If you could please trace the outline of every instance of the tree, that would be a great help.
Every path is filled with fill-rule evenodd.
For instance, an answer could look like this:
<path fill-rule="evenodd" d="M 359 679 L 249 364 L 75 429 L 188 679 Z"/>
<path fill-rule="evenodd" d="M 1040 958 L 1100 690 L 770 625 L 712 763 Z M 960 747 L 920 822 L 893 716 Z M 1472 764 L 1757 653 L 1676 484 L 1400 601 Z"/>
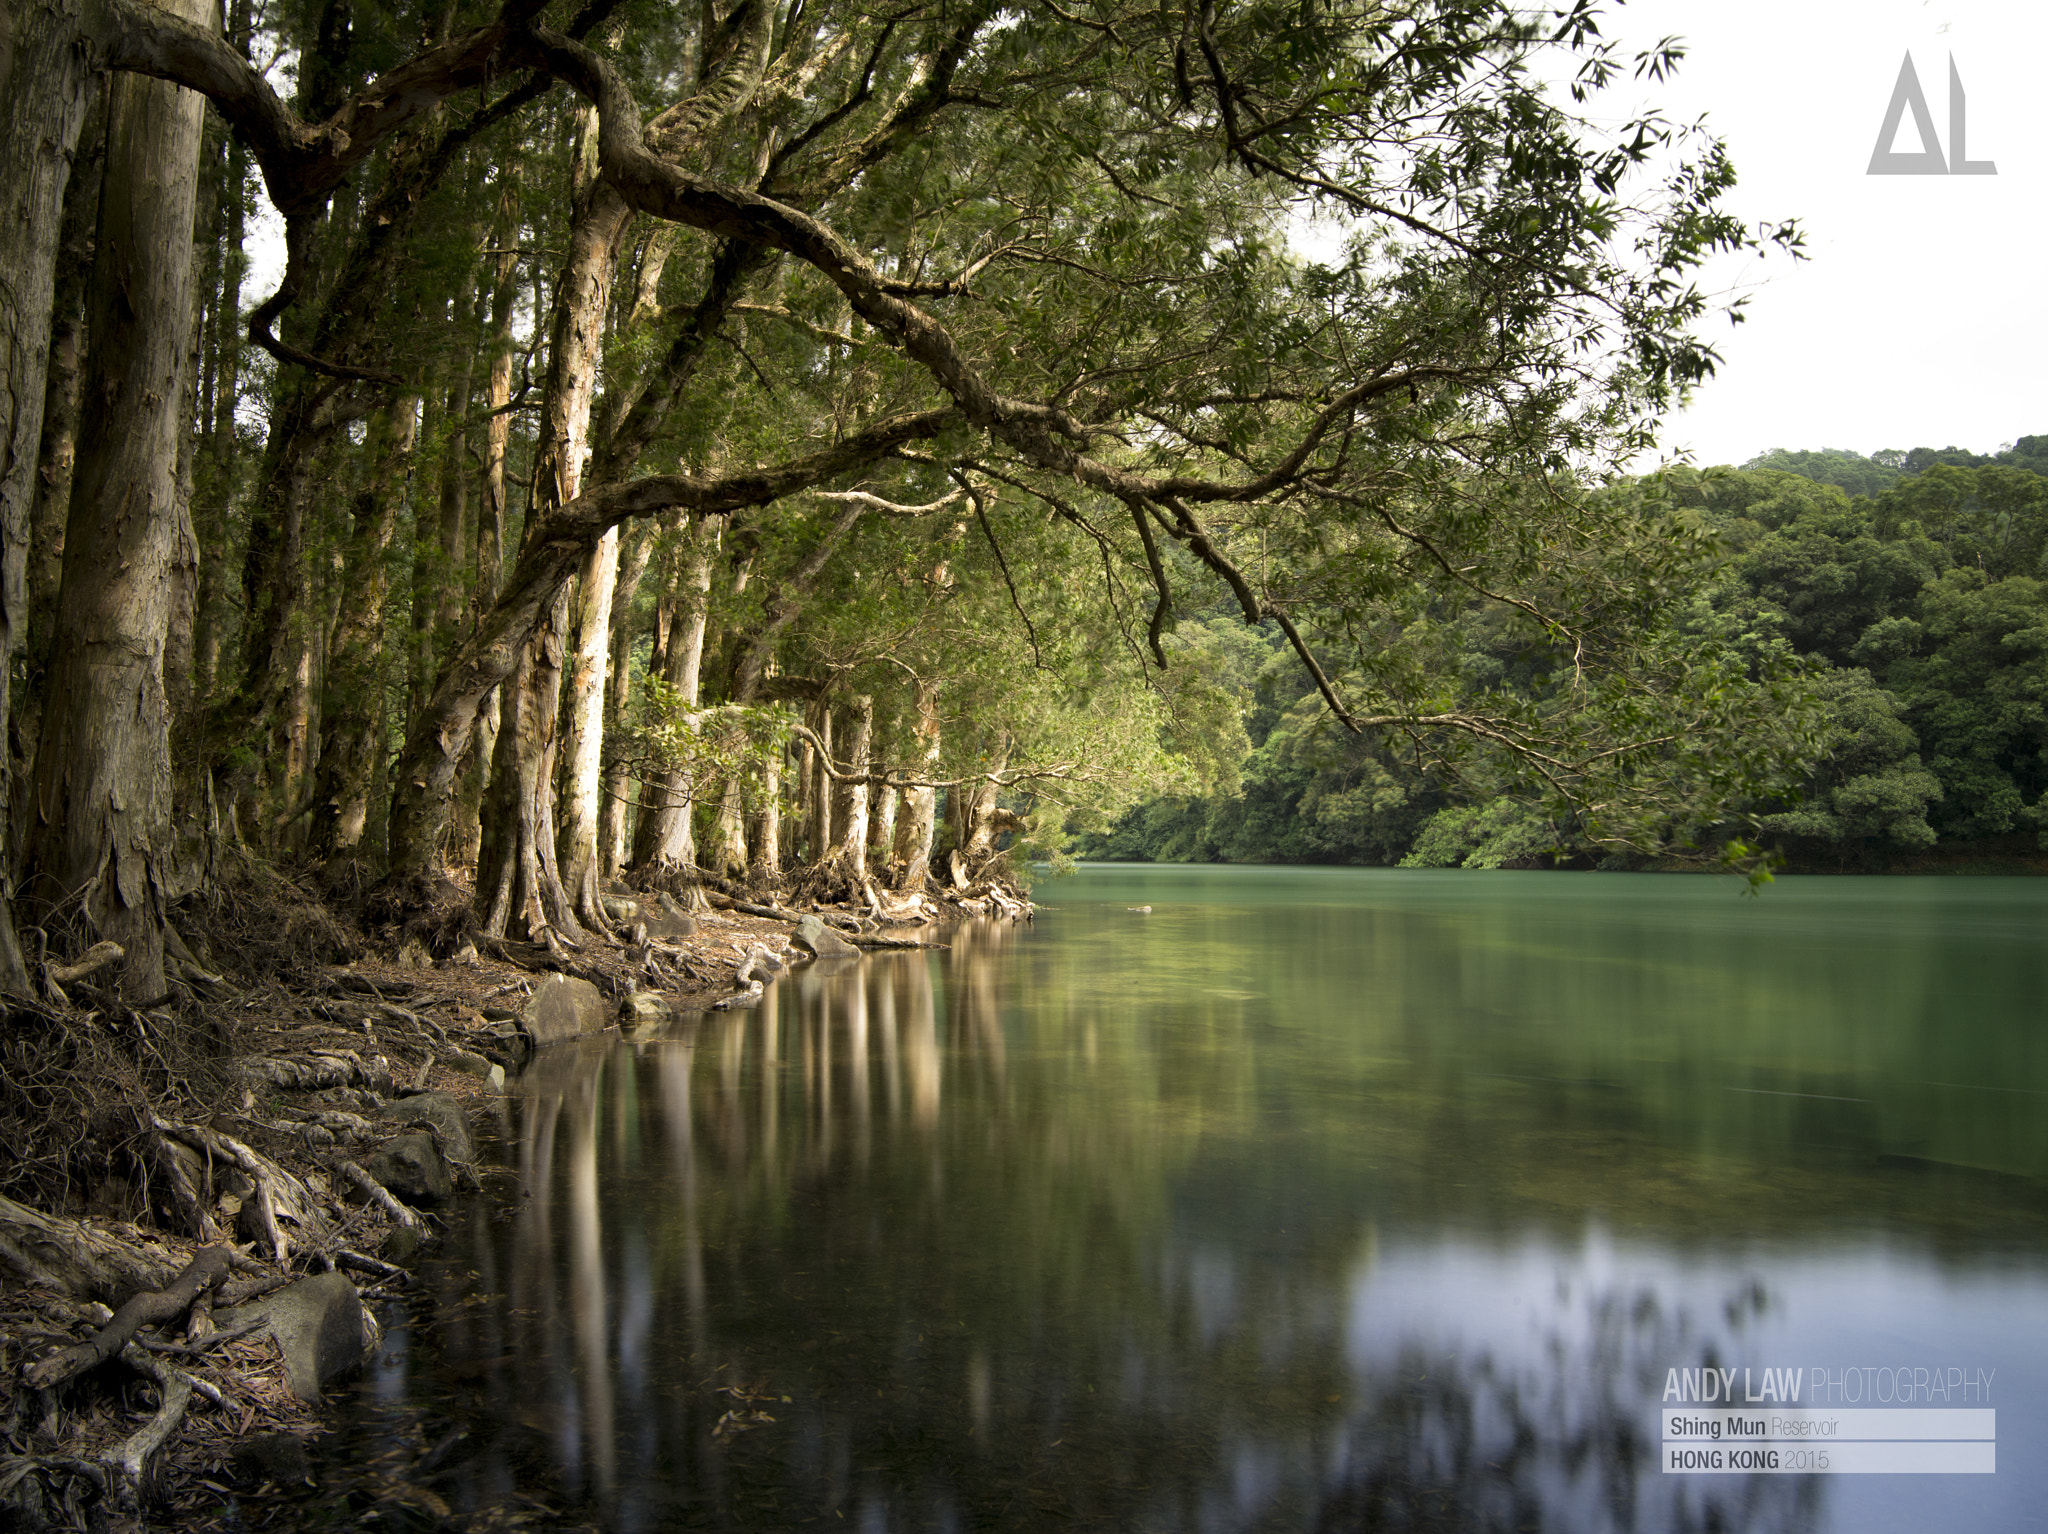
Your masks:
<path fill-rule="evenodd" d="M 191 258 L 203 100 L 171 84 L 131 75 L 113 82 L 95 267 L 86 299 L 91 343 L 84 367 L 82 418 L 65 540 L 66 556 L 24 848 L 25 891 L 42 911 L 60 914 L 75 901 L 92 935 L 122 944 L 126 987 L 137 999 L 164 995 L 163 930 L 169 885 L 171 788 L 164 648 L 191 530 L 176 484 L 191 314 Z M 211 6 L 189 6 L 194 23 L 213 17 Z"/>
<path fill-rule="evenodd" d="M 214 100 L 286 218 L 288 273 L 250 328 L 277 366 L 270 441 L 251 510 L 252 613 L 237 718 L 281 719 L 310 742 L 305 671 L 306 510 L 329 456 L 354 461 L 350 424 L 406 395 L 437 396 L 404 339 L 463 303 L 420 304 L 404 324 L 381 301 L 451 170 L 491 134 L 520 132 L 523 167 L 573 94 L 569 206 L 533 216 L 560 240 L 530 504 L 515 565 L 419 701 L 395 765 L 389 856 L 397 883 L 430 886 L 452 844 L 456 787 L 487 699 L 508 681 L 479 901 L 492 924 L 572 942 L 597 913 L 589 877 L 566 889 L 555 869 L 552 708 L 571 584 L 586 578 L 587 729 L 609 608 L 593 553 L 627 519 L 689 516 L 773 529 L 787 497 L 868 495 L 902 506 L 968 494 L 992 558 L 977 575 L 1026 613 L 1013 547 L 1058 542 L 1057 569 L 1099 568 L 1102 610 L 1156 686 L 1180 610 L 1222 590 L 1242 620 L 1277 632 L 1339 727 L 1411 738 L 1448 771 L 1480 772 L 1602 835 L 1633 842 L 1712 815 L 1714 797 L 1798 763 L 1783 688 L 1672 640 L 1673 589 L 1704 554 L 1671 507 L 1590 494 L 1605 468 L 1649 442 L 1658 412 L 1717 361 L 1693 331 L 1710 308 L 1691 276 L 1712 251 L 1798 242 L 1791 228 L 1751 230 L 1722 207 L 1734 175 L 1718 145 L 1650 118 L 1607 136 L 1544 92 L 1534 65 L 1550 49 L 1570 59 L 1576 100 L 1626 66 L 1582 0 L 1539 24 L 1492 0 L 1302 7 L 1273 0 L 1172 11 L 1105 0 L 1076 9 L 911 3 L 884 16 L 834 4 L 785 13 L 761 2 L 644 18 L 595 0 L 560 31 L 537 0 L 512 0 L 468 31 L 423 14 L 412 56 L 349 30 L 345 6 L 312 17 L 294 110 L 228 42 L 132 0 L 96 0 L 63 23 L 97 62 L 190 85 Z M 874 697 L 878 731 L 919 711 L 930 667 L 843 694 Z M 1289 249 L 1289 231 L 1314 212 L 1343 227 L 1342 251 L 1312 262 Z M 1633 185 L 1666 147 L 1693 156 L 1656 189 Z M 930 570 L 956 535 L 934 518 L 916 567 Z M 966 750 L 1008 761 L 1022 735 L 1007 729 Z M 586 812 L 577 810 L 571 861 L 594 867 Z M 585 752 L 571 777 L 583 805 L 595 766 Z M 501 253 L 470 263 L 504 291 Z M 493 367 L 488 411 L 515 407 Z M 1669 45 L 1635 61 L 1652 74 L 1674 62 Z M 990 821 L 971 815 L 959 833 L 978 846 Z"/>

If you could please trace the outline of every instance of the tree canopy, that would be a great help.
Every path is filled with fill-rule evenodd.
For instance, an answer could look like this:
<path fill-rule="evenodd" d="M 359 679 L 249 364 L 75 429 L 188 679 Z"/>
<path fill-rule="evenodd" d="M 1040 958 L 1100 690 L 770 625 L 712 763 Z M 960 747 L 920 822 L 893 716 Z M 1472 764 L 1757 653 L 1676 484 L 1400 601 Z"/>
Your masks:
<path fill-rule="evenodd" d="M 169 597 L 162 617 L 123 605 L 118 643 L 157 648 L 176 760 L 125 852 L 94 831 L 59 853 L 26 836 L 38 917 L 115 886 L 159 917 L 196 879 L 175 827 L 290 846 L 377 878 L 400 910 L 453 867 L 470 868 L 483 930 L 569 946 L 606 931 L 600 883 L 622 865 L 772 876 L 792 858 L 916 885 L 939 855 L 963 884 L 1001 840 L 1112 813 L 1143 790 L 1228 776 L 1240 737 L 1221 674 L 1281 648 L 1356 752 L 1403 751 L 1426 775 L 1528 800 L 1552 827 L 1601 846 L 1669 849 L 1809 766 L 1820 728 L 1797 667 L 1683 628 L 1685 594 L 1716 552 L 1709 529 L 1669 498 L 1600 488 L 1715 362 L 1699 270 L 1720 252 L 1799 245 L 1796 227 L 1747 222 L 1726 204 L 1736 173 L 1712 136 L 1650 116 L 1606 129 L 1583 109 L 1618 74 L 1663 77 L 1683 48 L 1611 43 L 1590 0 L 1531 13 L 1491 0 L 1366 3 L 788 4 L 355 5 L 178 12 L 133 0 L 71 0 L 35 11 L 10 40 L 8 155 L 35 188 L 16 263 L 43 283 L 12 316 L 6 546 L 38 579 L 7 630 L 36 664 L 11 704 L 48 756 L 29 820 L 79 816 L 126 743 L 50 733 L 68 613 L 103 599 L 106 570 L 59 555 L 89 477 L 66 435 L 113 406 L 65 346 L 114 260 L 182 261 L 178 242 L 130 257 L 91 200 L 96 166 L 148 155 L 193 187 L 192 302 L 163 301 L 137 322 L 177 341 L 180 429 L 156 457 Z M 96 72 L 172 83 L 211 104 L 199 151 L 86 132 Z M 259 192 L 282 215 L 287 265 L 275 293 L 244 295 L 250 210 Z M 1389 812 L 1373 794 L 1330 801 L 1330 825 Z"/>

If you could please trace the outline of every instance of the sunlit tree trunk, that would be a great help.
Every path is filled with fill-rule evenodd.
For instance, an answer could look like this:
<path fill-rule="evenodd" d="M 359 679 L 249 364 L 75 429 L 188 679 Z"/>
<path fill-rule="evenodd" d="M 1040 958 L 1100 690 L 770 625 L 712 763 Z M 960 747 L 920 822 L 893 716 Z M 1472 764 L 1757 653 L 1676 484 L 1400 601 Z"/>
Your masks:
<path fill-rule="evenodd" d="M 625 725 L 631 706 L 631 666 L 636 637 L 631 617 L 633 605 L 656 543 L 656 528 L 647 525 L 632 534 L 620 562 L 619 578 L 613 596 L 611 620 L 611 657 L 606 702 L 606 730 L 614 732 Z M 622 759 L 614 764 L 607 776 L 600 816 L 599 841 L 603 877 L 613 877 L 624 867 L 630 854 L 629 819 L 632 779 L 630 765 Z"/>
<path fill-rule="evenodd" d="M 901 792 L 892 782 L 877 788 L 868 841 L 870 861 L 877 868 L 886 863 L 893 845 L 896 824 L 901 796 Z"/>
<path fill-rule="evenodd" d="M 832 844 L 833 814 L 833 786 L 828 769 L 834 750 L 832 710 L 822 702 L 817 706 L 815 732 L 819 736 L 820 748 L 813 761 L 811 779 L 808 789 L 810 816 L 809 836 L 811 863 L 820 865 L 827 857 Z"/>
<path fill-rule="evenodd" d="M 52 912 L 74 900 L 92 935 L 123 945 L 125 993 L 137 1001 L 163 994 L 163 930 L 171 803 L 164 649 L 183 539 L 176 479 L 181 402 L 191 323 L 191 260 L 203 102 L 196 94 L 134 75 L 111 82 L 107 166 L 87 309 L 90 340 L 82 387 L 83 406 L 54 647 L 24 858 L 29 894 Z M 214 7 L 182 0 L 179 14 L 196 24 L 210 24 Z M 21 592 L 18 555 L 6 585 L 9 604 Z M 43 378 L 38 373 L 31 398 L 41 406 Z"/>
<path fill-rule="evenodd" d="M 760 806 L 754 822 L 753 866 L 772 882 L 779 876 L 782 859 L 782 780 L 785 757 L 784 749 L 778 748 L 770 751 L 763 762 Z"/>
<path fill-rule="evenodd" d="M 976 876 L 993 855 L 995 840 L 1005 827 L 1005 819 L 1014 824 L 1014 818 L 998 808 L 999 789 L 996 782 L 978 779 L 949 789 L 949 803 L 956 846 L 950 859 L 956 884 Z M 999 775 L 1006 767 L 1010 743 L 1006 735 L 996 741 L 986 762 L 988 772 Z"/>
<path fill-rule="evenodd" d="M 603 924 L 599 836 L 601 755 L 604 731 L 611 620 L 619 567 L 619 530 L 615 527 L 604 534 L 587 563 L 571 603 L 568 660 L 569 668 L 560 854 L 564 885 L 582 921 L 595 927 Z"/>
<path fill-rule="evenodd" d="M 677 695 L 677 706 L 689 714 L 699 702 L 702 654 L 709 613 L 709 596 L 715 535 L 700 523 L 687 529 L 679 607 L 668 634 L 663 663 L 664 679 Z M 696 774 L 685 764 L 661 773 L 650 803 L 643 806 L 634 848 L 634 866 L 662 871 L 689 869 L 695 865 L 696 855 L 692 818 Z"/>
<path fill-rule="evenodd" d="M 723 877 L 744 879 L 748 871 L 748 853 L 746 837 L 745 790 L 739 775 L 728 776 L 723 788 L 708 865 Z"/>
<path fill-rule="evenodd" d="M 830 845 L 828 859 L 843 863 L 848 878 L 858 883 L 866 876 L 865 858 L 870 826 L 871 790 L 864 777 L 871 769 L 871 744 L 874 706 L 872 695 L 857 695 L 850 706 L 850 724 L 842 768 L 858 777 L 834 783 L 836 838 Z"/>
<path fill-rule="evenodd" d="M 903 790 L 903 811 L 898 821 L 890 861 L 891 884 L 900 891 L 919 892 L 925 887 L 936 828 L 937 790 L 928 785 L 936 775 L 941 755 L 941 737 L 938 713 L 938 686 L 935 681 L 921 679 L 917 686 L 913 730 L 916 752 L 909 772 L 917 782 Z"/>
<path fill-rule="evenodd" d="M 585 936 L 575 901 L 562 883 L 556 858 L 553 799 L 559 702 L 568 631 L 568 593 L 565 586 L 547 606 L 547 616 L 525 646 L 501 699 L 502 719 L 480 852 L 476 896 L 486 933 L 577 942 Z M 606 184 L 589 180 L 597 127 L 594 108 L 584 114 L 573 193 L 576 212 L 551 324 L 550 360 L 527 531 L 529 541 L 551 512 L 575 499 L 581 486 L 602 347 L 603 322 L 618 250 L 631 215 L 624 200 Z"/>

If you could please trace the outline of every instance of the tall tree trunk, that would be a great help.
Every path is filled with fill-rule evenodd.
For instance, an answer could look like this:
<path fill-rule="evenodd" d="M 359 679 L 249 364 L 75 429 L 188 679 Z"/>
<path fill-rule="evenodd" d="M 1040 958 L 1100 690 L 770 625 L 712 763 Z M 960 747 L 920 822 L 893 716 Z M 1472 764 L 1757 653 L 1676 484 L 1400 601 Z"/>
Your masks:
<path fill-rule="evenodd" d="M 914 735 L 918 752 L 910 770 L 917 783 L 903 790 L 903 812 L 898 822 L 890 860 L 890 883 L 899 891 L 920 892 L 925 888 L 935 835 L 937 790 L 929 786 L 937 771 L 941 755 L 941 735 L 938 708 L 938 683 L 921 678 L 916 689 Z"/>
<path fill-rule="evenodd" d="M 889 774 L 892 781 L 876 789 L 876 806 L 872 816 L 868 844 L 871 863 L 877 867 L 885 866 L 893 846 L 896 824 L 902 793 L 893 781 L 896 775 L 893 771 Z"/>
<path fill-rule="evenodd" d="M 57 629 L 25 856 L 29 893 L 47 910 L 74 900 L 92 934 L 123 945 L 125 993 L 138 1000 L 163 994 L 164 883 L 169 858 L 171 786 L 163 660 L 182 538 L 176 480 L 182 382 L 191 325 L 191 259 L 203 102 L 197 95 L 155 80 L 120 75 L 111 84 L 107 165 L 88 307 L 90 339 Z M 202 26 L 214 21 L 213 5 L 180 0 L 173 13 Z M 7 594 L 19 593 L 18 563 Z"/>
<path fill-rule="evenodd" d="M 579 943 L 585 935 L 566 899 L 556 863 L 552 787 L 558 739 L 556 731 L 569 593 L 565 582 L 548 603 L 542 621 L 522 648 L 515 674 L 500 687 L 501 725 L 484 810 L 475 898 L 482 928 L 489 936 L 522 935 L 537 943 L 556 937 Z"/>
<path fill-rule="evenodd" d="M 92 267 L 105 151 L 105 110 L 95 110 L 80 137 L 62 217 L 62 244 L 57 267 L 47 383 L 36 474 L 28 571 L 28 673 L 38 681 L 46 668 L 62 571 L 64 540 L 76 454 L 81 370 L 87 341 L 85 320 L 86 282 Z"/>
<path fill-rule="evenodd" d="M 956 885 L 977 876 L 994 854 L 994 843 L 1006 824 L 1015 825 L 1015 818 L 998 808 L 999 786 L 984 778 L 957 786 L 948 791 L 955 845 L 951 861 Z M 990 772 L 1000 774 L 1006 767 L 1010 741 L 1004 735 L 993 744 Z"/>
<path fill-rule="evenodd" d="M 173 556 L 172 603 L 167 625 L 163 669 L 167 705 L 174 733 L 181 732 L 190 722 L 194 704 L 193 668 L 200 554 L 192 519 L 198 439 L 194 424 L 198 417 L 197 389 L 211 308 L 196 281 L 187 283 L 191 302 L 186 360 L 181 372 L 174 490 L 179 544 Z M 217 197 L 218 187 L 200 184 L 196 203 Z M 202 245 L 196 241 L 191 257 L 196 267 L 205 260 Z M 202 214 L 209 224 L 214 220 L 212 208 Z M 202 107 L 202 152 L 205 126 Z M 217 245 L 217 239 L 208 239 L 206 246 Z"/>
<path fill-rule="evenodd" d="M 226 644 L 235 622 L 227 599 L 232 517 L 239 457 L 235 415 L 239 395 L 242 336 L 240 301 L 249 262 L 244 251 L 249 154 L 239 137 L 229 135 L 219 197 L 220 265 L 210 341 L 211 377 L 206 402 L 206 439 L 194 515 L 195 529 L 202 551 L 194 652 L 194 690 L 202 707 L 211 699 L 220 678 Z M 234 0 L 230 15 L 230 41 L 246 53 L 250 19 L 250 0 Z"/>
<path fill-rule="evenodd" d="M 81 45 L 79 0 L 44 0 L 8 7 L 9 36 L 0 41 L 0 187 L 6 188 L 7 215 L 0 219 L 0 270 L 11 289 L 8 302 L 0 304 L 0 723 L 10 718 L 13 668 L 29 621 L 26 562 L 37 478 L 63 212 L 73 159 L 91 98 L 90 52 Z M 0 991 L 27 995 L 29 986 L 5 880 L 0 878 Z M 0 771 L 0 794 L 11 792 L 11 773 Z M 12 816 L 0 813 L 0 827 L 11 828 Z M 0 872 L 12 863 L 0 858 Z"/>
<path fill-rule="evenodd" d="M 509 520 L 507 465 L 511 436 L 510 400 L 514 357 L 512 326 L 519 292 L 516 244 L 520 226 L 516 179 L 509 169 L 500 174 L 498 209 L 493 231 L 495 268 L 489 319 L 490 362 L 486 398 L 488 414 L 477 523 L 471 628 L 479 624 L 499 598 Z M 477 706 L 460 777 L 463 787 L 454 808 L 455 861 L 475 867 L 480 858 L 482 808 L 489 783 L 500 726 L 500 688 L 494 683 Z M 440 848 L 426 849 L 437 858 Z"/>
<path fill-rule="evenodd" d="M 556 859 L 553 795 L 557 720 L 568 620 L 566 588 L 548 604 L 548 619 L 527 643 L 505 700 L 492 787 L 485 801 L 487 824 L 480 851 L 476 896 L 486 932 L 579 942 L 585 935 L 576 904 L 562 883 Z M 606 183 L 583 181 L 571 189 L 576 212 L 551 322 L 549 370 L 525 541 L 529 546 L 551 513 L 577 498 L 590 442 L 590 419 L 602 351 L 602 329 L 619 247 L 631 216 L 625 201 Z M 579 140 L 594 160 L 596 114 L 586 110 Z M 578 148 L 578 180 L 589 174 L 584 152 Z"/>
<path fill-rule="evenodd" d="M 607 731 L 617 732 L 629 718 L 631 666 L 636 637 L 631 617 L 633 606 L 656 542 L 657 528 L 647 525 L 633 532 L 622 557 L 612 605 L 610 674 L 606 702 Z M 602 876 L 610 878 L 625 868 L 630 852 L 628 821 L 632 780 L 630 764 L 619 759 L 607 774 L 599 834 Z"/>
<path fill-rule="evenodd" d="M 595 927 L 603 927 L 599 841 L 601 756 L 604 732 L 611 621 L 619 568 L 619 530 L 615 527 L 604 534 L 590 558 L 571 604 L 567 725 L 560 858 L 565 887 L 582 921 Z"/>
<path fill-rule="evenodd" d="M 486 704 L 517 664 L 513 652 L 504 645 L 503 623 L 534 624 L 553 594 L 526 583 L 526 577 L 554 564 L 556 550 L 529 549 L 507 581 L 496 609 L 484 609 L 477 631 L 448 666 L 428 707 L 409 733 L 392 805 L 393 871 L 421 880 L 438 871 L 452 814 L 458 773 L 471 748 L 480 719 L 488 719 Z M 755 247 L 728 242 L 720 247 L 699 300 L 679 324 L 677 336 L 652 381 L 644 381 L 594 461 L 593 482 L 606 484 L 629 476 L 694 377 L 712 339 L 753 276 L 773 261 Z"/>
<path fill-rule="evenodd" d="M 782 858 L 782 813 L 781 794 L 786 748 L 778 747 L 768 753 L 763 764 L 761 803 L 754 823 L 753 866 L 772 884 L 779 876 Z"/>
<path fill-rule="evenodd" d="M 829 768 L 834 753 L 833 712 L 822 700 L 817 707 L 815 731 L 819 738 L 820 748 L 813 762 L 813 776 L 809 786 L 810 830 L 810 860 L 814 866 L 821 866 L 827 859 L 832 843 L 834 793 Z"/>
<path fill-rule="evenodd" d="M 746 839 L 745 790 L 740 773 L 728 774 L 723 786 L 708 859 L 709 866 L 722 877 L 744 879 L 748 872 L 748 851 Z"/>
<path fill-rule="evenodd" d="M 869 832 L 871 789 L 865 778 L 871 767 L 871 745 L 874 705 L 872 695 L 860 694 L 851 701 L 851 725 L 846 746 L 845 770 L 860 776 L 834 783 L 836 837 L 827 858 L 844 864 L 847 877 L 857 885 L 867 876 L 865 858 Z"/>
<path fill-rule="evenodd" d="M 409 683 L 408 724 L 422 712 L 442 662 L 461 636 L 470 552 L 474 542 L 469 529 L 470 485 L 465 418 L 469 409 L 478 346 L 463 343 L 444 395 L 436 430 L 441 449 L 435 468 L 438 485 L 434 518 L 419 516 L 416 526 L 412 608 L 413 638 Z M 467 283 L 452 305 L 453 325 L 465 343 L 476 342 L 476 295 Z"/>
<path fill-rule="evenodd" d="M 685 531 L 682 600 L 671 624 L 664 655 L 663 678 L 676 693 L 678 706 L 688 715 L 696 709 L 699 699 L 702 655 L 709 613 L 709 594 L 716 535 L 704 524 L 694 523 Z M 696 856 L 692 818 L 695 790 L 695 772 L 685 764 L 662 773 L 652 804 L 643 806 L 634 851 L 634 866 L 669 871 L 694 867 Z"/>
<path fill-rule="evenodd" d="M 373 416 L 368 446 L 374 456 L 370 481 L 357 498 L 341 586 L 345 596 L 338 609 L 322 683 L 321 740 L 309 846 L 328 859 L 357 854 L 362 846 L 381 764 L 384 723 L 385 638 L 390 554 L 398 533 L 418 427 L 418 398 L 409 396 Z"/>

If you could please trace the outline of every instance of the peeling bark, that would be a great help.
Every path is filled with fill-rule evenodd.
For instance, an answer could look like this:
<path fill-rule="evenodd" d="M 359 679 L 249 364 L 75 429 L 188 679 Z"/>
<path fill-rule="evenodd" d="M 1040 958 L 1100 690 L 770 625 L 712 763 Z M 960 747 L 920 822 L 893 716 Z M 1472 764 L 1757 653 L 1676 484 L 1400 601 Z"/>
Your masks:
<path fill-rule="evenodd" d="M 606 699 L 606 731 L 613 732 L 620 728 L 629 715 L 631 664 L 636 638 L 631 618 L 633 605 L 655 547 L 656 529 L 650 526 L 639 529 L 622 557 L 612 605 L 610 674 Z M 602 877 L 611 878 L 625 867 L 630 854 L 629 814 L 632 776 L 629 764 L 622 760 L 615 763 L 607 775 L 600 820 L 599 842 Z"/>
<path fill-rule="evenodd" d="M 684 602 L 671 624 L 664 656 L 663 679 L 676 693 L 679 707 L 692 712 L 699 699 L 703 647 L 708 622 L 714 536 L 700 526 L 689 529 L 680 592 Z M 650 803 L 643 806 L 633 857 L 634 867 L 670 871 L 694 867 L 696 854 L 692 817 L 696 787 L 694 770 L 679 765 L 662 774 Z"/>
<path fill-rule="evenodd" d="M 588 817 L 591 899 L 586 905 L 564 888 L 557 860 L 554 806 L 558 713 L 569 620 L 567 581 L 558 580 L 546 603 L 547 624 L 523 645 L 514 686 L 501 701 L 503 717 L 479 853 L 476 899 L 485 932 L 543 941 L 550 934 L 575 942 L 583 940 L 585 920 L 603 931 L 604 917 L 595 907 L 595 815 Z M 550 325 L 550 360 L 525 543 L 532 546 L 554 514 L 578 499 L 590 437 L 591 411 L 602 353 L 602 325 L 619 248 L 632 214 L 610 187 L 585 180 L 571 188 L 577 209 Z M 587 145 L 597 126 L 588 117 L 579 144 Z M 595 608 L 608 622 L 610 591 Z"/>
<path fill-rule="evenodd" d="M 24 853 L 29 896 L 51 912 L 74 900 L 93 935 L 122 944 L 126 994 L 139 999 L 163 994 L 164 887 L 170 848 L 171 791 L 164 653 L 183 532 L 176 483 L 182 385 L 191 320 L 191 260 L 203 103 L 197 95 L 157 81 L 127 76 L 111 83 L 107 166 L 88 312 L 91 337 L 54 648 Z M 214 16 L 206 0 L 179 0 L 196 20 Z M 19 593 L 17 563 L 6 594 Z"/>
<path fill-rule="evenodd" d="M 587 564 L 570 608 L 568 718 L 565 737 L 560 860 L 567 894 L 586 925 L 603 926 L 599 837 L 601 756 L 605 721 L 611 622 L 618 577 L 620 535 L 615 527 L 602 535 Z"/>
<path fill-rule="evenodd" d="M 890 887 L 903 892 L 921 892 L 926 886 L 930 858 L 935 838 L 937 790 L 927 785 L 935 776 L 942 751 L 938 708 L 938 683 L 921 678 L 916 691 L 914 735 L 919 753 L 911 775 L 922 781 L 903 790 L 903 813 L 899 819 L 889 861 Z"/>

